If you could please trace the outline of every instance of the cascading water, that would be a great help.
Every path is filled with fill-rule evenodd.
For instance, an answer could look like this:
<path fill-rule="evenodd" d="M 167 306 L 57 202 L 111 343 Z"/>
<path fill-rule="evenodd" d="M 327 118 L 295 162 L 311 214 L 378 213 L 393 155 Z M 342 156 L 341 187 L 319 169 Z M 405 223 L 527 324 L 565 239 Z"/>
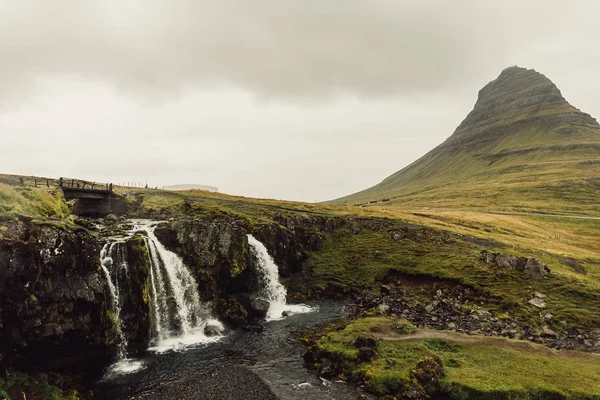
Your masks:
<path fill-rule="evenodd" d="M 147 234 L 146 242 L 151 262 L 150 279 L 151 298 L 150 298 L 153 346 L 151 350 L 162 351 L 180 348 L 199 343 L 206 343 L 213 342 L 219 339 L 224 328 L 222 324 L 211 316 L 209 309 L 200 302 L 195 280 L 181 259 L 174 253 L 166 249 L 154 234 L 155 226 L 151 221 L 137 221 L 133 230 L 144 230 Z"/>
<path fill-rule="evenodd" d="M 270 304 L 266 317 L 267 321 L 279 320 L 283 318 L 285 314 L 289 315 L 299 313 L 305 313 L 314 311 L 313 308 L 303 304 L 291 305 L 286 304 L 286 297 L 287 293 L 285 288 L 279 281 L 279 276 L 278 267 L 273 259 L 269 254 L 267 248 L 258 240 L 248 233 L 248 242 L 252 251 L 258 262 L 257 269 L 261 276 L 262 286 L 261 293 Z"/>
<path fill-rule="evenodd" d="M 127 272 L 127 264 L 125 255 L 124 242 L 118 241 L 116 242 L 108 243 L 103 246 L 100 256 L 101 266 L 103 272 L 105 276 L 110 293 L 111 307 L 110 311 L 115 322 L 115 327 L 118 339 L 117 348 L 117 361 L 111 368 L 109 372 L 113 373 L 132 372 L 141 368 L 142 362 L 127 358 L 127 342 L 123 332 L 122 321 L 120 317 L 121 309 L 121 304 L 119 292 L 119 283 L 118 278 L 122 271 Z M 111 269 L 113 273 L 111 276 Z"/>

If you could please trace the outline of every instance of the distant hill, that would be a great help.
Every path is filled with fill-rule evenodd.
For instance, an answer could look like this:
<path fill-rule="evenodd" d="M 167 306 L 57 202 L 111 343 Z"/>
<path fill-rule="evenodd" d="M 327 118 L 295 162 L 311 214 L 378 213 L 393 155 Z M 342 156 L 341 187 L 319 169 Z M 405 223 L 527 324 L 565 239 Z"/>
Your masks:
<path fill-rule="evenodd" d="M 448 139 L 418 160 L 369 189 L 332 201 L 338 204 L 375 204 L 383 201 L 385 205 L 413 207 L 483 208 L 497 210 L 508 210 L 600 214 L 600 127 L 594 118 L 572 106 L 563 97 L 559 89 L 545 76 L 535 71 L 514 66 L 503 70 L 499 77 L 480 90 L 474 108 Z"/>
<path fill-rule="evenodd" d="M 167 190 L 177 191 L 190 190 L 203 190 L 213 192 L 218 192 L 218 188 L 213 186 L 206 185 L 190 184 L 178 184 L 180 185 L 175 185 L 165 186 L 164 189 Z"/>

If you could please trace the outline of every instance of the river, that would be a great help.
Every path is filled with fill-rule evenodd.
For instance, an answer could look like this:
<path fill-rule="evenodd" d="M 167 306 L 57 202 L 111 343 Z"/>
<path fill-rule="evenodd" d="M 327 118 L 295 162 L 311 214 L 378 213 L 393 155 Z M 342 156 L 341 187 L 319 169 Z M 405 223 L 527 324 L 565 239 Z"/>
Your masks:
<path fill-rule="evenodd" d="M 292 315 L 284 319 L 268 322 L 264 326 L 264 332 L 256 333 L 241 330 L 229 331 L 222 339 L 215 343 L 206 344 L 180 351 L 170 351 L 163 353 L 148 351 L 142 359 L 143 369 L 127 374 L 110 374 L 99 382 L 95 390 L 97 398 L 111 400 L 140 399 L 153 399 L 153 393 L 166 386 L 182 384 L 192 377 L 203 375 L 218 366 L 245 366 L 262 378 L 280 399 L 356 399 L 360 394 L 352 385 L 340 382 L 330 382 L 321 380 L 314 372 L 305 368 L 302 359 L 305 349 L 298 340 L 305 332 L 342 317 L 345 312 L 344 306 L 340 303 L 326 301 L 309 304 L 318 308 L 316 312 Z"/>

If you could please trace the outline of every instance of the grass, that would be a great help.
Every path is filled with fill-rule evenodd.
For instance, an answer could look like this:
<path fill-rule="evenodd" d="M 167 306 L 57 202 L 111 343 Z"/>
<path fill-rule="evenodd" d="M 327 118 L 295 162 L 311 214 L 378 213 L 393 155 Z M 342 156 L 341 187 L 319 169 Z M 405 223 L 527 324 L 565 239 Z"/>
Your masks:
<path fill-rule="evenodd" d="M 399 332 L 393 327 L 398 324 L 398 319 L 382 317 L 371 317 L 353 321 L 342 329 L 328 333 L 316 342 L 320 349 L 344 359 L 344 374 L 351 379 L 362 381 L 371 392 L 380 395 L 395 395 L 409 384 L 415 365 L 426 356 L 437 356 L 443 363 L 445 375 L 441 382 L 441 391 L 449 393 L 453 399 L 538 399 L 555 398 L 578 399 L 600 399 L 600 356 L 570 351 L 556 351 L 531 343 L 499 338 L 490 338 L 447 333 L 448 337 L 444 339 L 427 338 L 429 330 L 419 330 L 415 334 Z M 363 364 L 357 361 L 358 350 L 354 346 L 355 338 L 366 333 L 380 338 L 376 348 L 378 358 Z"/>
<path fill-rule="evenodd" d="M 375 229 L 361 228 L 356 234 L 349 228 L 340 229 L 335 232 L 321 231 L 324 246 L 318 251 L 308 251 L 308 258 L 303 265 L 303 273 L 286 282 L 291 292 L 307 297 L 330 293 L 353 293 L 364 290 L 378 290 L 379 285 L 391 274 L 403 274 L 407 276 L 425 276 L 431 281 L 448 280 L 470 287 L 486 295 L 491 309 L 501 312 L 509 312 L 530 322 L 533 327 L 539 324 L 539 311 L 525 302 L 535 289 L 548 295 L 547 302 L 557 321 L 566 320 L 569 326 L 580 325 L 591 327 L 600 322 L 600 251 L 596 246 L 598 235 L 594 221 L 474 213 L 436 212 L 417 213 L 382 207 L 372 208 L 315 204 L 248 198 L 201 191 L 174 192 L 150 190 L 127 190 L 122 192 L 134 207 L 133 213 L 163 218 L 174 216 L 190 218 L 197 216 L 233 217 L 250 225 L 277 224 L 273 219 L 275 215 L 283 214 L 334 218 L 357 218 L 369 221 L 377 221 L 383 227 Z M 554 272 L 549 280 L 536 281 L 516 271 L 498 271 L 481 262 L 479 253 L 483 250 L 502 251 L 521 256 L 541 258 Z M 461 234 L 495 240 L 506 245 L 503 249 L 489 249 L 490 242 L 474 243 L 462 239 Z M 564 256 L 572 257 L 585 268 L 587 274 L 578 273 L 559 259 Z M 404 233 L 404 239 L 392 240 L 390 232 L 399 229 Z M 432 227 L 446 231 L 431 231 L 419 225 Z M 553 328 L 560 331 L 565 328 L 561 325 Z M 451 235 L 447 231 L 458 232 L 459 236 Z M 403 221 L 418 224 L 408 226 Z"/>
<path fill-rule="evenodd" d="M 442 233 L 439 237 L 415 228 L 405 230 L 405 238 L 393 241 L 390 232 L 395 230 L 392 223 L 387 230 L 375 231 L 364 229 L 357 234 L 344 229 L 334 233 L 323 233 L 325 239 L 321 251 L 310 252 L 303 268 L 305 280 L 296 289 L 311 295 L 322 292 L 351 293 L 366 290 L 377 291 L 380 285 L 389 275 L 410 277 L 415 276 L 427 277 L 431 285 L 437 281 L 451 281 L 473 289 L 482 294 L 491 309 L 500 313 L 509 312 L 526 320 L 533 326 L 539 324 L 539 310 L 527 305 L 525 299 L 536 290 L 548 294 L 548 306 L 552 311 L 557 321 L 564 320 L 571 324 L 593 327 L 600 323 L 600 285 L 594 280 L 581 280 L 566 275 L 556 274 L 545 280 L 535 280 L 518 271 L 504 271 L 492 268 L 480 260 L 480 252 L 486 247 L 455 238 L 444 242 Z M 538 257 L 553 267 L 559 263 L 549 255 L 531 254 L 510 249 L 512 254 Z M 557 325 L 556 330 L 565 329 Z"/>
<path fill-rule="evenodd" d="M 66 220 L 70 218 L 70 213 L 68 207 L 60 190 L 24 187 L 12 187 L 5 184 L 0 184 L 0 218 L 6 218 L 13 219 L 20 215 L 36 218 L 60 220 Z"/>

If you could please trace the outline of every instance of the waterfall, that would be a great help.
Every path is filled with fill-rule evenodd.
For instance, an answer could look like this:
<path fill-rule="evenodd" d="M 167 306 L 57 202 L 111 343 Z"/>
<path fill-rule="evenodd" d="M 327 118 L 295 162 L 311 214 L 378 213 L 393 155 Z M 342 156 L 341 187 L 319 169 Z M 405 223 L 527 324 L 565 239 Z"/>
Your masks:
<path fill-rule="evenodd" d="M 138 220 L 135 225 L 134 230 L 144 230 L 147 234 L 146 242 L 151 263 L 150 276 L 150 282 L 151 334 L 153 345 L 152 349 L 160 352 L 168 350 L 184 348 L 193 344 L 214 342 L 219 339 L 224 328 L 222 324 L 211 315 L 209 308 L 201 303 L 197 289 L 197 283 L 179 256 L 165 248 L 154 234 L 155 225 L 152 221 Z"/>
<path fill-rule="evenodd" d="M 110 368 L 109 373 L 119 373 L 136 371 L 142 367 L 142 362 L 127 358 L 127 342 L 123 332 L 122 321 L 120 317 L 121 309 L 121 303 L 119 291 L 119 275 L 124 272 L 127 275 L 128 268 L 126 260 L 124 242 L 120 241 L 104 244 L 100 256 L 101 267 L 107 282 L 107 285 L 109 289 L 111 302 L 110 306 L 111 318 L 113 319 L 117 335 L 117 362 Z"/>
<path fill-rule="evenodd" d="M 287 293 L 285 288 L 279 281 L 279 276 L 278 267 L 273 259 L 269 254 L 267 248 L 258 240 L 248 233 L 248 242 L 252 251 L 258 262 L 257 268 L 260 275 L 262 285 L 261 294 L 270 304 L 266 317 L 267 321 L 270 321 L 282 319 L 285 315 L 289 315 L 299 313 L 305 313 L 314 311 L 313 308 L 303 304 L 293 305 L 286 304 L 286 297 Z"/>

